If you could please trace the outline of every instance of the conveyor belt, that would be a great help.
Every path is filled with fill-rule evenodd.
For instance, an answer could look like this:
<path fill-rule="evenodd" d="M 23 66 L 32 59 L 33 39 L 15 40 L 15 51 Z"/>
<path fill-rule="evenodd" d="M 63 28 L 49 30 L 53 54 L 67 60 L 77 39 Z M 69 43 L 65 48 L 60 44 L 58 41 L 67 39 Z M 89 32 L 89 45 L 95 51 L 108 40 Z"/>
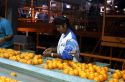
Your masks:
<path fill-rule="evenodd" d="M 39 82 L 39 81 L 41 82 L 94 82 L 94 81 L 86 79 L 83 79 L 79 77 L 69 75 L 65 74 L 59 72 L 46 69 L 41 68 L 43 67 L 38 66 L 30 65 L 18 62 L 17 62 L 10 60 L 2 58 L 0 58 L 0 67 L 4 68 L 8 70 L 12 70 L 18 72 L 20 76 L 20 78 L 22 81 L 24 77 L 24 81 L 27 77 L 27 80 L 25 81 L 32 82 Z M 34 81 L 37 80 L 38 80 L 38 81 Z M 35 80 L 32 80 L 33 79 Z"/>
<path fill-rule="evenodd" d="M 1 76 L 6 76 L 19 81 L 20 82 L 49 82 L 47 81 L 38 79 L 34 77 L 23 74 L 12 70 L 7 69 L 0 67 L 0 72 L 1 70 L 0 75 Z M 11 76 L 10 73 L 12 72 L 16 72 L 17 75 L 15 76 Z"/>

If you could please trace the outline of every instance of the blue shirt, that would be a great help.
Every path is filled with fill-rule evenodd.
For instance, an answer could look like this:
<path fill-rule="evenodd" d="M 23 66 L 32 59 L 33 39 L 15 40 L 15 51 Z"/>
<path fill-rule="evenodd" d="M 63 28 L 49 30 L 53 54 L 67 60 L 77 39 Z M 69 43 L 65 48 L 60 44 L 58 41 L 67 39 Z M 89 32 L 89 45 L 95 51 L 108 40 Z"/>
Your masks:
<path fill-rule="evenodd" d="M 76 37 L 74 33 L 69 29 L 68 30 L 66 34 L 62 34 L 58 43 L 57 49 L 57 53 L 62 56 L 60 57 L 63 59 L 68 59 L 72 60 L 74 55 L 75 59 L 76 57 L 76 61 L 79 61 L 79 52 L 80 54 L 78 43 L 76 39 Z M 73 51 L 77 52 L 75 54 L 71 54 L 72 50 Z"/>
<path fill-rule="evenodd" d="M 38 20 L 44 20 L 42 21 L 47 20 L 49 19 L 47 14 L 45 14 L 39 13 L 38 16 Z"/>
<path fill-rule="evenodd" d="M 12 27 L 11 26 L 10 22 L 6 19 L 4 18 L 0 18 L 0 38 L 3 38 L 8 35 L 13 35 Z M 6 48 L 7 47 L 11 46 L 13 44 L 12 41 L 12 40 L 8 41 L 7 41 L 3 43 L 0 43 L 0 47 Z"/>

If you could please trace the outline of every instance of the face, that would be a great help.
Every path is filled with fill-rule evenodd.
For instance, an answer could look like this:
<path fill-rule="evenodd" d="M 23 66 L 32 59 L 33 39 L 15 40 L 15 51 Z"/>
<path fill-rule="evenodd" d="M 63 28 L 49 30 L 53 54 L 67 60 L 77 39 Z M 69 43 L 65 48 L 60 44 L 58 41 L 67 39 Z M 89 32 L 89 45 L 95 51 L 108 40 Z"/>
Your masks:
<path fill-rule="evenodd" d="M 66 29 L 65 25 L 56 25 L 57 29 L 57 31 L 59 31 L 61 33 L 66 33 Z"/>

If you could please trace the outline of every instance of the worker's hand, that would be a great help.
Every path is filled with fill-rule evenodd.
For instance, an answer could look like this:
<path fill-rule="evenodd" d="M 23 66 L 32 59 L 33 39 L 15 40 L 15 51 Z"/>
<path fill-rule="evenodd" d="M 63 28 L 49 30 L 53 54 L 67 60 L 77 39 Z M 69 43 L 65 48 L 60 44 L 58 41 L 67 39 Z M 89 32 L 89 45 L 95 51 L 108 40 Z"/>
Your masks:
<path fill-rule="evenodd" d="M 52 51 L 53 53 L 53 48 L 48 48 L 43 52 L 43 56 L 46 57 L 51 56 Z"/>
<path fill-rule="evenodd" d="M 53 49 L 52 48 L 48 48 L 42 53 L 45 54 L 52 53 Z"/>
<path fill-rule="evenodd" d="M 51 53 L 50 52 L 45 52 L 47 53 L 43 53 L 44 58 L 45 57 L 47 57 L 51 56 Z"/>

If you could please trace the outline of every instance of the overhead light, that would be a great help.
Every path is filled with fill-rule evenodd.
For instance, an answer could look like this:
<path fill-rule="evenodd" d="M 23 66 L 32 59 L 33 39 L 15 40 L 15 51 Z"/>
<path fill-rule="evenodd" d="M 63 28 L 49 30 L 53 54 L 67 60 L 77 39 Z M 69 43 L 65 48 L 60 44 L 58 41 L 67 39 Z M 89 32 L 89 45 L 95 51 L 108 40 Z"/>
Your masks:
<path fill-rule="evenodd" d="M 125 8 L 123 10 L 125 13 Z"/>
<path fill-rule="evenodd" d="M 107 0 L 107 4 L 110 4 L 112 1 L 111 0 Z"/>
<path fill-rule="evenodd" d="M 67 4 L 66 3 L 66 8 L 69 8 L 70 10 L 71 6 L 72 5 Z"/>
<path fill-rule="evenodd" d="M 118 8 L 118 6 L 113 6 L 116 8 Z"/>

